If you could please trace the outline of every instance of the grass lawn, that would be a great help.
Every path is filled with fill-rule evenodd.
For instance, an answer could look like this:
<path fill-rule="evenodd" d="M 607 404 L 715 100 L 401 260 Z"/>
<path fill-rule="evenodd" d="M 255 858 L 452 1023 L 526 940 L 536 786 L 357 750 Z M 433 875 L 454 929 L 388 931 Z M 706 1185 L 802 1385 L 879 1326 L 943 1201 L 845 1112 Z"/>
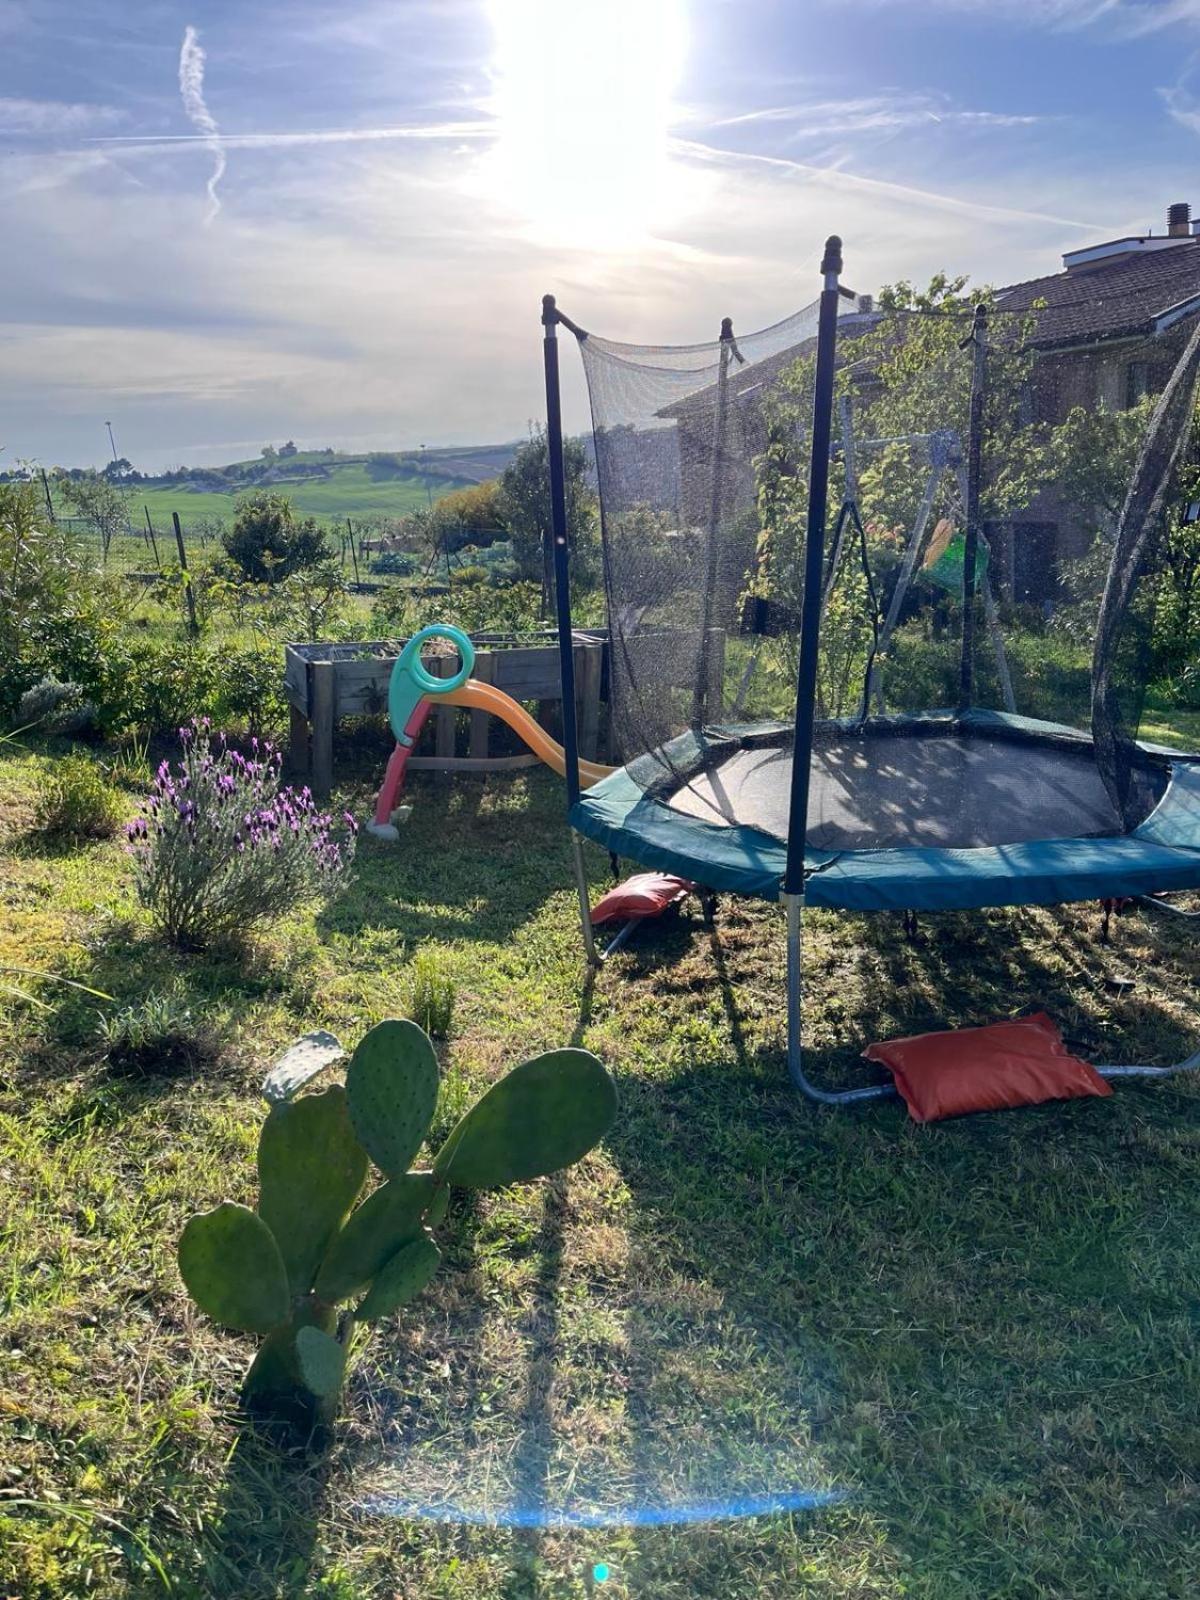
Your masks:
<path fill-rule="evenodd" d="M 87 997 L 43 987 L 44 1011 L 10 1000 L 0 1019 L 0 1595 L 39 1597 L 154 1595 L 513 1600 L 603 1595 L 719 1599 L 1195 1596 L 1199 1571 L 1200 1083 L 1121 1087 L 1111 1098 L 917 1128 L 895 1104 L 834 1113 L 803 1105 L 788 1088 L 783 1058 L 782 923 L 765 905 L 726 903 L 714 934 L 687 918 L 584 977 L 556 779 L 414 781 L 415 814 L 397 846 L 364 839 L 351 889 L 323 911 L 299 911 L 240 955 L 175 957 L 155 943 L 134 905 L 119 843 L 62 850 L 28 832 L 41 754 L 0 756 L 0 961 L 56 970 L 128 1000 L 170 988 L 205 1026 L 196 1057 L 172 1078 L 123 1077 L 102 1058 Z M 561 1180 L 456 1202 L 443 1272 L 412 1310 L 376 1335 L 353 1377 L 333 1449 L 324 1461 L 286 1461 L 236 1426 L 231 1407 L 250 1342 L 216 1330 L 187 1303 L 173 1261 L 184 1217 L 222 1197 L 251 1200 L 261 1072 L 297 1033 L 322 1025 L 353 1041 L 373 1020 L 403 1011 L 407 960 L 424 941 L 440 943 L 460 985 L 438 1132 L 470 1093 L 524 1054 L 575 1039 L 600 1053 L 620 1081 L 620 1117 L 607 1144 Z M 1191 1048 L 1198 960 L 1189 933 L 1133 913 L 1103 947 L 1095 907 L 923 918 L 918 942 L 905 943 L 897 920 L 813 915 L 807 979 L 814 1070 L 844 1077 L 867 1040 L 1045 1005 L 1097 1057 L 1169 1061 Z M 340 797 L 362 815 L 380 771 L 367 762 Z M 561 1512 L 595 1514 L 605 1526 L 555 1526 Z M 597 890 L 608 870 L 597 851 L 588 857 Z M 542 1526 L 480 1525 L 514 1515 Z M 1134 976 L 1131 995 L 1104 980 Z"/>
<path fill-rule="evenodd" d="M 327 521 L 344 523 L 344 519 L 372 515 L 398 516 L 427 506 L 431 494 L 434 500 L 455 486 L 441 479 L 428 481 L 420 476 L 372 479 L 362 462 L 336 466 L 328 478 L 263 486 L 286 496 L 297 512 Z M 221 518 L 232 520 L 238 496 L 224 493 L 202 492 L 183 485 L 175 487 L 151 488 L 138 487 L 132 496 L 135 524 L 145 519 L 143 507 L 148 506 L 157 528 L 160 524 L 169 531 L 172 511 L 178 511 L 186 535 L 189 518 Z"/>

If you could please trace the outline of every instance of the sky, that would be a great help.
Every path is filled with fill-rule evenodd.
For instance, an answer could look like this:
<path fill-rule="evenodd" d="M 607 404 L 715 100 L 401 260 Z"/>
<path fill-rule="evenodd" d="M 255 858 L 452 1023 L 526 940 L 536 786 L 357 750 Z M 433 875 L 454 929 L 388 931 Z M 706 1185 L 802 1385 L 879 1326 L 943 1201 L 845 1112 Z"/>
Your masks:
<path fill-rule="evenodd" d="M 813 299 L 824 236 L 844 237 L 847 284 L 859 292 L 944 269 L 996 285 L 1058 269 L 1062 250 L 1163 225 L 1169 201 L 1200 201 L 1200 0 L 324 0 L 0 0 L 0 463 L 102 464 L 111 420 L 119 451 L 145 471 L 245 458 L 269 442 L 371 450 L 513 440 L 542 414 L 539 300 L 548 289 L 576 322 L 614 339 L 671 343 L 714 338 L 724 314 L 743 332 L 771 323 Z M 563 349 L 567 425 L 581 429 L 587 415 L 575 352 Z"/>

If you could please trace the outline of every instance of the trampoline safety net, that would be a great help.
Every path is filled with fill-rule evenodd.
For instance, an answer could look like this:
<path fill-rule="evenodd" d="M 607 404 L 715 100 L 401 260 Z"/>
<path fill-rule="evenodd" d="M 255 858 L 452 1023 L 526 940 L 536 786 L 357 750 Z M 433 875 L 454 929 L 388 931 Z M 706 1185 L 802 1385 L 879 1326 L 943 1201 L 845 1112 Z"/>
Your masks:
<path fill-rule="evenodd" d="M 1162 791 L 1137 742 L 1148 699 L 1182 669 L 1171 657 L 1171 609 L 1181 603 L 1172 560 L 1187 525 L 1178 476 L 1187 463 L 1200 345 L 1186 324 L 1112 360 L 1046 346 L 1036 307 L 985 294 L 981 313 L 951 285 L 924 297 L 907 288 L 841 302 L 837 339 L 809 836 L 815 847 L 991 841 L 1001 809 L 1010 838 L 1122 832 L 1144 819 Z M 818 320 L 816 304 L 755 334 L 728 322 L 713 342 L 683 347 L 629 345 L 578 332 L 592 409 L 611 649 L 610 711 L 613 753 L 644 788 L 670 792 L 680 810 L 786 837 L 786 789 L 763 752 L 791 759 Z M 887 767 L 880 730 L 926 741 L 911 757 L 921 782 L 872 783 Z M 964 759 L 931 746 L 949 728 L 976 734 L 987 739 Z M 730 748 L 744 750 L 747 780 L 730 793 Z M 848 812 L 838 775 L 858 772 Z M 1044 751 L 1058 747 L 1068 764 L 1047 769 Z"/>

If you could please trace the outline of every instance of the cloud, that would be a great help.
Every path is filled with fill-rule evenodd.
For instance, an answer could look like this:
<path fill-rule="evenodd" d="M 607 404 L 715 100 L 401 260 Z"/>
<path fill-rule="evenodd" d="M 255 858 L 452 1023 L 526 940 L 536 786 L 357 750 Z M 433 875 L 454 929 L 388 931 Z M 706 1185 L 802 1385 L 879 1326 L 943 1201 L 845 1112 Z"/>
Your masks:
<path fill-rule="evenodd" d="M 196 29 L 189 24 L 185 30 L 180 53 L 178 70 L 179 86 L 185 113 L 213 154 L 213 167 L 207 183 L 209 206 L 205 223 L 210 223 L 221 210 L 217 189 L 226 169 L 227 159 L 217 124 L 209 111 L 204 94 L 205 52 L 200 45 Z"/>
<path fill-rule="evenodd" d="M 952 212 L 961 217 L 996 222 L 1042 223 L 1092 232 L 1095 224 L 1025 208 L 992 204 L 855 174 L 840 167 L 834 168 L 777 157 L 720 149 L 701 142 L 676 140 L 675 144 L 682 153 L 698 160 L 727 164 L 756 164 L 792 173 L 820 184 L 878 194 L 924 209 Z"/>
<path fill-rule="evenodd" d="M 125 119 L 125 113 L 115 108 L 102 105 L 0 96 L 0 135 L 9 136 L 17 135 L 44 138 L 58 136 L 78 136 L 86 130 L 118 124 Z M 0 10 L 0 26 L 4 14 Z"/>
<path fill-rule="evenodd" d="M 494 124 L 488 122 L 462 121 L 409 126 L 246 133 L 220 133 L 220 145 L 224 149 L 280 148 L 409 140 L 426 141 L 471 139 L 494 136 Z M 122 147 L 130 152 L 179 149 L 198 143 L 210 144 L 212 137 L 208 132 L 191 135 L 152 136 L 132 135 L 101 137 L 92 142 Z"/>
<path fill-rule="evenodd" d="M 1007 129 L 1032 126 L 1047 120 L 1041 116 L 959 108 L 944 96 L 929 94 L 867 96 L 856 99 L 817 100 L 764 108 L 711 119 L 701 119 L 708 128 L 742 127 L 797 124 L 790 141 L 939 126 Z"/>
<path fill-rule="evenodd" d="M 1074 31 L 1104 23 L 1117 36 L 1126 38 L 1146 36 L 1179 25 L 1194 26 L 1200 22 L 1200 0 L 932 0 L 933 5 L 941 10 L 990 18 L 999 14 L 1011 17 L 1026 25 L 1058 31 Z M 898 9 L 906 7 L 928 11 L 928 0 L 921 0 L 919 7 L 911 0 L 851 0 L 855 3 L 877 9 Z"/>

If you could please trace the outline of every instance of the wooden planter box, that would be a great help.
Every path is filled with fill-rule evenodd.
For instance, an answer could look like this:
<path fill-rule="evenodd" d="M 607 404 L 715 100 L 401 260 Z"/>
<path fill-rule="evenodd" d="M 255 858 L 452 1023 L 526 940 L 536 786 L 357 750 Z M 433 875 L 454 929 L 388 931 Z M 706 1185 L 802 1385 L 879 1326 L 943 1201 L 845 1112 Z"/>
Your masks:
<path fill-rule="evenodd" d="M 307 776 L 315 797 L 326 799 L 331 789 L 333 728 L 343 718 L 385 713 L 391 671 L 405 640 L 336 644 L 286 644 L 284 684 L 291 716 L 290 760 L 293 772 Z M 488 632 L 471 636 L 476 649 L 473 679 L 495 686 L 519 702 L 538 701 L 538 720 L 545 723 L 562 701 L 557 634 L 548 630 L 534 641 Z M 458 750 L 458 708 L 446 706 L 433 712 L 433 753 L 411 757 L 409 769 L 458 773 L 512 770 L 537 765 L 534 754 L 496 755 L 489 748 L 495 721 L 486 711 L 470 711 L 465 750 Z M 574 641 L 577 722 L 581 757 L 600 760 L 601 704 L 607 699 L 609 678 L 607 630 L 575 630 Z M 725 634 L 714 628 L 710 635 L 709 682 L 718 693 L 723 679 Z M 652 659 L 673 657 L 672 634 L 667 631 L 638 638 L 637 649 Z M 428 670 L 450 676 L 458 669 L 457 654 L 424 657 Z"/>
<path fill-rule="evenodd" d="M 307 775 L 315 796 L 326 799 L 332 784 L 332 741 L 334 724 L 344 718 L 385 713 L 391 671 L 405 640 L 337 644 L 286 644 L 284 686 L 291 713 L 290 759 L 294 772 Z M 544 642 L 485 633 L 472 636 L 476 651 L 473 679 L 492 684 L 518 701 L 539 701 L 539 721 L 544 721 L 562 695 L 557 635 L 547 630 Z M 442 707 L 432 714 L 434 754 L 412 757 L 409 768 L 463 773 L 509 770 L 537 765 L 533 753 L 505 756 L 492 755 L 489 746 L 495 720 L 486 712 L 470 711 L 467 750 L 459 754 L 457 735 L 458 707 Z M 577 714 L 581 755 L 595 760 L 599 745 L 601 690 L 606 642 L 602 633 L 576 632 L 574 645 Z M 457 654 L 425 656 L 427 670 L 449 676 L 458 668 Z"/>

